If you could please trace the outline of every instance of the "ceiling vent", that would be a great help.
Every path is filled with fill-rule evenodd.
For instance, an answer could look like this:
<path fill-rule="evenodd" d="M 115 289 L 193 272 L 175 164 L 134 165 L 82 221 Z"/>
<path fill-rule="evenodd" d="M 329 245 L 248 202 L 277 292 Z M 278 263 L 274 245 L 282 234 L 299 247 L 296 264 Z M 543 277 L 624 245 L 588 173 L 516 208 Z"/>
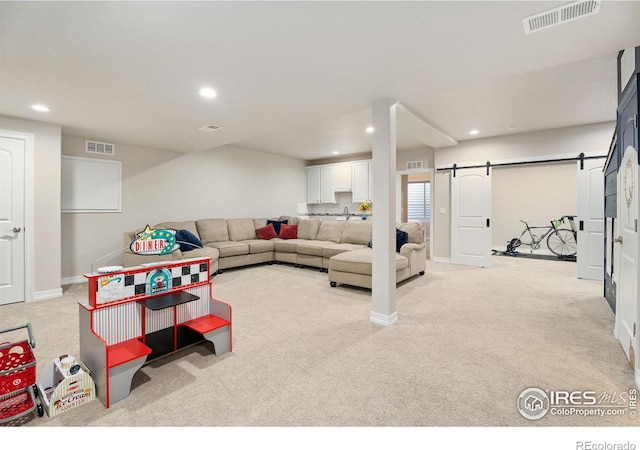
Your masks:
<path fill-rule="evenodd" d="M 213 132 L 222 129 L 222 127 L 210 124 L 199 128 L 198 129 L 198 130 L 206 132 Z"/>
<path fill-rule="evenodd" d="M 580 0 L 531 16 L 522 19 L 522 22 L 525 34 L 528 34 L 591 15 L 599 13 L 601 1 L 595 0 Z"/>
<path fill-rule="evenodd" d="M 410 161 L 406 163 L 406 170 L 418 169 L 422 169 L 423 165 L 423 161 Z"/>
<path fill-rule="evenodd" d="M 114 156 L 115 152 L 115 148 L 114 144 L 101 142 L 92 141 L 86 140 L 85 151 L 86 153 L 102 155 Z"/>

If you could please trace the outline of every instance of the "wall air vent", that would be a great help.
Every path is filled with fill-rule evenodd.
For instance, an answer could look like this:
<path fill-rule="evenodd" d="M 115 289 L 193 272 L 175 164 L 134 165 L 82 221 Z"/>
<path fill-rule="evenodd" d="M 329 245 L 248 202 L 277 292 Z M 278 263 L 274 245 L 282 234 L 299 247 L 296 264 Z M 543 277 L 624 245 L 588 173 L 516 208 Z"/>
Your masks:
<path fill-rule="evenodd" d="M 525 34 L 528 34 L 591 15 L 599 13 L 601 0 L 580 0 L 524 18 L 522 22 Z"/>
<path fill-rule="evenodd" d="M 422 169 L 423 165 L 423 161 L 410 161 L 406 163 L 406 170 L 418 169 Z"/>
<path fill-rule="evenodd" d="M 198 128 L 198 130 L 206 132 L 213 132 L 222 129 L 222 127 L 210 124 L 202 127 Z"/>
<path fill-rule="evenodd" d="M 115 145 L 110 143 L 91 141 L 87 140 L 85 143 L 85 151 L 86 153 L 102 155 L 113 156 L 115 155 Z"/>

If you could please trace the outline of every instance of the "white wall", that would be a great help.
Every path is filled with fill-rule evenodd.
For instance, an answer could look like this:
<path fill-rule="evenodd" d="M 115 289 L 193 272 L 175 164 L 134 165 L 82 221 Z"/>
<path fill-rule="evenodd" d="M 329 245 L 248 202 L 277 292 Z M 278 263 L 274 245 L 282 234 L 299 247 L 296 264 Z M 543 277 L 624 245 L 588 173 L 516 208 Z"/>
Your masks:
<path fill-rule="evenodd" d="M 61 264 L 60 260 L 61 238 L 60 204 L 61 126 L 0 115 L 0 129 L 29 133 L 34 135 L 34 229 L 34 298 L 44 298 L 61 294 L 60 285 Z"/>
<path fill-rule="evenodd" d="M 577 173 L 576 162 L 570 163 L 495 168 L 492 172 L 492 246 L 505 251 L 508 240 L 519 236 L 525 225 L 519 220 L 529 220 L 530 226 L 549 226 L 552 219 L 557 219 L 565 215 L 577 215 Z M 539 253 L 546 250 L 546 239 L 541 245 Z M 535 230 L 534 233 L 540 236 L 547 230 Z M 525 252 L 530 250 L 523 246 L 519 251 Z M 564 224 L 569 228 L 569 223 Z"/>
<path fill-rule="evenodd" d="M 113 257 L 101 260 L 98 265 L 122 264 L 123 232 L 165 221 L 197 220 L 203 218 L 274 217 L 281 215 L 297 215 L 297 203 L 306 201 L 306 172 L 303 160 L 273 155 L 233 146 L 226 146 L 206 151 L 188 154 L 137 147 L 116 143 L 116 155 L 114 159 L 122 161 L 123 179 L 123 213 L 63 214 L 62 279 L 74 278 L 90 271 L 91 264 L 108 253 L 116 251 Z M 64 136 L 62 150 L 65 155 L 84 156 L 84 138 Z"/>
<path fill-rule="evenodd" d="M 435 154 L 435 168 L 448 167 L 455 163 L 460 166 L 467 165 L 483 164 L 490 160 L 494 164 L 500 162 L 560 157 L 576 157 L 581 153 L 590 156 L 606 155 L 608 150 L 615 127 L 615 122 L 604 123 L 509 135 L 500 137 L 463 141 L 458 146 L 436 149 Z M 435 190 L 437 202 L 432 223 L 434 231 L 432 246 L 433 259 L 449 260 L 450 256 L 450 196 L 448 195 L 450 186 L 450 172 L 439 171 L 434 179 L 433 189 Z M 575 179 L 561 186 L 572 190 Z M 440 213 L 440 208 L 446 208 L 446 213 Z"/>
<path fill-rule="evenodd" d="M 426 146 L 421 148 L 404 150 L 398 151 L 396 155 L 396 171 L 402 171 L 406 170 L 406 163 L 410 161 L 423 161 L 423 169 L 434 168 L 434 149 Z"/>

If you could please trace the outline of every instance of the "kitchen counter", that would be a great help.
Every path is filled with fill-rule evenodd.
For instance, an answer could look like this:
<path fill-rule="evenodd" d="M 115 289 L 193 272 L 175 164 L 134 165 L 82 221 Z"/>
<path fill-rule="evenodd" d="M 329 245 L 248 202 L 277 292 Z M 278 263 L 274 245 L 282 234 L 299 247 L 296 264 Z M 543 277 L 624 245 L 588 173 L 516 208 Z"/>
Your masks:
<path fill-rule="evenodd" d="M 365 216 L 365 214 L 347 213 L 349 214 L 339 213 L 311 213 L 307 214 L 298 216 L 301 218 L 319 218 L 325 220 L 363 220 L 363 216 Z M 371 217 L 371 214 L 366 214 L 367 217 Z"/>

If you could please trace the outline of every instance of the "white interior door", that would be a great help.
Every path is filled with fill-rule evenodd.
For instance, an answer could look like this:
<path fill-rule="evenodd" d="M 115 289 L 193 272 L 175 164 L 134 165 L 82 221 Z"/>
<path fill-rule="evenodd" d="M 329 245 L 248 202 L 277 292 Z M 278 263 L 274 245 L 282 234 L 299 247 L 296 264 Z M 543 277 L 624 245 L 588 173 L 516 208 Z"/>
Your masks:
<path fill-rule="evenodd" d="M 618 229 L 620 234 L 615 241 L 619 244 L 620 252 L 617 292 L 616 323 L 618 338 L 627 356 L 632 360 L 637 352 L 636 343 L 638 304 L 637 289 L 638 267 L 638 234 L 637 230 L 638 218 L 638 166 L 637 151 L 630 145 L 625 151 L 618 175 Z"/>
<path fill-rule="evenodd" d="M 577 169 L 578 214 L 577 221 L 578 226 L 577 239 L 577 277 L 582 279 L 603 280 L 604 276 L 604 175 L 603 171 L 604 159 L 589 159 L 577 162 Z"/>
<path fill-rule="evenodd" d="M 0 136 L 0 305 L 25 301 L 25 267 L 24 214 L 24 170 L 26 145 L 25 140 Z"/>
<path fill-rule="evenodd" d="M 490 226 L 491 210 L 491 185 L 490 168 L 456 170 L 452 175 L 451 180 L 451 263 L 481 267 L 491 267 L 491 230 Z"/>

